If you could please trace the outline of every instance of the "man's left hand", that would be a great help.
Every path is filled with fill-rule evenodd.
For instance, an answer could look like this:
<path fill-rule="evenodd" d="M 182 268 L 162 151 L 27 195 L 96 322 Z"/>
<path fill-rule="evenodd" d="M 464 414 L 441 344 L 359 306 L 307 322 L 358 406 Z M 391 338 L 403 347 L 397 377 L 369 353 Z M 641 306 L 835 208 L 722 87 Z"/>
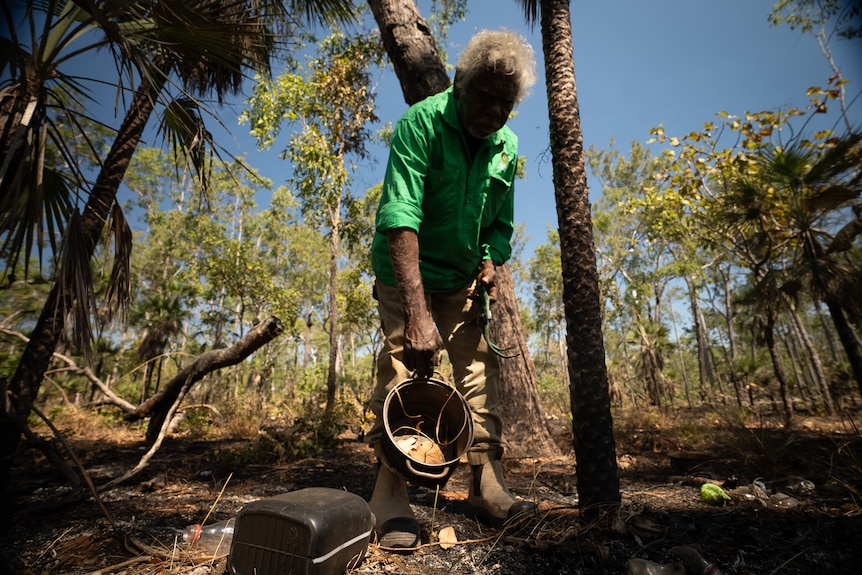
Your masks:
<path fill-rule="evenodd" d="M 496 267 L 493 260 L 482 260 L 477 277 L 477 288 L 480 287 L 479 284 L 487 291 L 491 302 L 495 302 L 497 298 L 497 287 L 495 283 L 496 279 Z M 472 297 L 476 295 L 476 289 L 474 292 L 469 294 Z"/>

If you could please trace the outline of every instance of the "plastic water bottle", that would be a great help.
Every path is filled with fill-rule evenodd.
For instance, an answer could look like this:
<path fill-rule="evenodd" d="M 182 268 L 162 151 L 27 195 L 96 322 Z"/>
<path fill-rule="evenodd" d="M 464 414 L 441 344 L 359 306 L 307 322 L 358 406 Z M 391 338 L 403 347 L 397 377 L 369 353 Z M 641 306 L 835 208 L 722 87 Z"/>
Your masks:
<path fill-rule="evenodd" d="M 222 556 L 230 554 L 229 553 L 234 532 L 235 518 L 230 519 L 204 526 L 197 524 L 188 525 L 184 530 L 183 535 L 183 542 L 193 549 L 201 550 L 213 556 Z"/>
<path fill-rule="evenodd" d="M 626 575 L 685 575 L 685 569 L 683 565 L 679 563 L 663 564 L 656 563 L 651 561 L 639 558 L 630 558 L 626 564 Z"/>
<path fill-rule="evenodd" d="M 704 559 L 698 551 L 692 547 L 688 546 L 677 546 L 670 549 L 670 551 L 682 559 L 685 564 L 687 571 L 692 575 L 724 575 L 724 573 L 716 564 Z"/>

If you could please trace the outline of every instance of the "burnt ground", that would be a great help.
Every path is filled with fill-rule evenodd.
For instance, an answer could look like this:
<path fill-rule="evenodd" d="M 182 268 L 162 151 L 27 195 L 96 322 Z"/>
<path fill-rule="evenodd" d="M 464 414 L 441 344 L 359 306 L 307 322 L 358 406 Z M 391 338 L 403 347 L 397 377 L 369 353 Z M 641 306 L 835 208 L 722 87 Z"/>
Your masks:
<path fill-rule="evenodd" d="M 696 451 L 682 451 L 679 438 L 654 429 L 618 429 L 617 446 L 625 530 L 611 530 L 606 523 L 588 524 L 578 515 L 574 457 L 504 461 L 512 491 L 541 502 L 541 514 L 498 531 L 465 515 L 468 470 L 462 464 L 438 496 L 424 488 L 411 488 L 412 505 L 423 526 L 423 547 L 410 555 L 391 554 L 370 544 L 364 561 L 349 573 L 432 575 L 451 573 L 493 575 L 626 573 L 626 562 L 633 556 L 666 564 L 678 559 L 668 550 L 677 545 L 692 546 L 728 574 L 858 574 L 862 555 L 862 440 L 845 422 L 834 423 L 831 429 L 804 421 L 792 431 L 765 427 L 733 433 L 705 432 Z M 69 489 L 64 477 L 34 449 L 17 458 L 0 528 L 0 552 L 6 572 L 19 574 L 173 574 L 220 575 L 226 572 L 226 559 L 208 560 L 190 555 L 177 541 L 183 527 L 209 517 L 208 522 L 232 517 L 251 501 L 310 486 L 344 489 L 368 499 L 376 470 L 372 455 L 365 445 L 349 439 L 326 455 L 285 464 L 257 464 L 256 441 L 229 439 L 200 440 L 182 435 L 169 437 L 144 470 L 127 483 L 100 495 L 113 526 L 94 499 L 62 504 Z M 85 427 L 68 439 L 97 486 L 135 466 L 145 449 L 141 437 L 89 431 Z M 750 486 L 757 479 L 771 493 L 792 495 L 799 505 L 787 509 L 766 507 L 761 499 L 746 502 L 735 488 Z M 701 501 L 699 486 L 705 481 L 715 482 L 735 496 L 728 504 L 714 505 Z M 453 527 L 460 543 L 445 549 L 436 541 L 442 527 Z M 813 491 L 793 491 L 800 477 L 813 482 Z M 561 445 L 570 445 L 565 429 L 561 429 Z"/>

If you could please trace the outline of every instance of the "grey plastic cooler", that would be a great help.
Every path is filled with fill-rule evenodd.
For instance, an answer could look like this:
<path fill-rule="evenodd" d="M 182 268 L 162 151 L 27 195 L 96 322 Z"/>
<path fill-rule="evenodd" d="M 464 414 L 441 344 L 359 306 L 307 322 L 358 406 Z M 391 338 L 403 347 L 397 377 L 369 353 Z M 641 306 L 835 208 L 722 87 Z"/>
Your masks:
<path fill-rule="evenodd" d="M 308 488 L 247 504 L 238 515 L 228 563 L 228 573 L 235 575 L 343 575 L 347 569 L 358 565 L 363 558 L 373 530 L 374 518 L 366 502 L 358 495 L 338 489 L 320 488 Z"/>

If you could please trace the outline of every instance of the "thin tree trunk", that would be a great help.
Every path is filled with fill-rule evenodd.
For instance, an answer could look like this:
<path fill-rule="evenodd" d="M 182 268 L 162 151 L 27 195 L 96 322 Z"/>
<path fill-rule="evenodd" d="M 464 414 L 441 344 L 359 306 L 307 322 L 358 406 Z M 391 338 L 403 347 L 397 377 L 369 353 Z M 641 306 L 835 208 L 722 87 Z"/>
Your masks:
<path fill-rule="evenodd" d="M 696 291 L 691 280 L 686 276 L 686 283 L 688 290 L 689 300 L 696 339 L 696 347 L 698 364 L 699 384 L 699 394 L 702 402 L 707 400 L 708 396 L 707 385 L 709 377 L 708 372 L 708 359 L 706 347 L 706 341 L 700 307 Z"/>
<path fill-rule="evenodd" d="M 684 392 L 688 408 L 692 408 L 689 385 L 685 363 L 685 359 L 680 342 L 677 324 L 675 319 L 675 315 L 672 305 L 668 308 L 674 332 L 674 336 L 676 340 L 676 347 L 679 360 L 680 372 L 682 381 L 684 388 Z"/>
<path fill-rule="evenodd" d="M 797 309 L 793 301 L 788 298 L 788 302 L 790 307 L 794 331 L 797 335 L 805 349 L 809 359 L 808 365 L 811 371 L 814 383 L 823 399 L 827 412 L 831 415 L 835 415 L 835 408 L 832 396 L 819 354 L 808 333 Z"/>
<path fill-rule="evenodd" d="M 772 361 L 774 373 L 779 384 L 779 390 L 784 416 L 784 424 L 786 428 L 791 428 L 793 420 L 793 408 L 792 401 L 789 394 L 786 374 L 777 346 L 775 339 L 775 319 L 772 311 L 767 311 L 767 322 L 764 328 L 764 339 Z"/>
<path fill-rule="evenodd" d="M 337 378 L 339 353 L 337 288 L 338 282 L 338 260 L 339 230 L 340 226 L 339 215 L 341 207 L 340 197 L 332 209 L 330 243 L 329 296 L 329 362 L 326 385 L 327 393 L 325 412 L 327 416 L 332 415 L 335 405 L 338 386 Z"/>
<path fill-rule="evenodd" d="M 737 366 L 737 355 L 738 355 L 734 325 L 735 312 L 733 307 L 731 295 L 732 291 L 730 279 L 730 274 L 719 265 L 718 272 L 723 280 L 723 286 L 725 313 L 724 313 L 727 328 L 730 356 L 729 367 L 732 381 L 737 400 L 738 407 L 742 408 L 744 391 L 742 387 L 742 383 Z"/>
<path fill-rule="evenodd" d="M 810 394 L 811 385 L 809 380 L 805 374 L 806 368 L 803 364 L 805 363 L 800 356 L 797 344 L 792 331 L 789 327 L 785 326 L 781 334 L 781 340 L 786 353 L 790 360 L 792 368 L 792 372 L 796 382 L 796 388 L 803 403 L 808 406 L 813 410 L 816 407 L 815 400 Z"/>
<path fill-rule="evenodd" d="M 608 510 L 615 517 L 621 503 L 610 404 L 608 379 L 602 330 L 601 306 L 581 129 L 575 78 L 569 0 L 541 0 L 541 26 L 549 113 L 553 174 L 559 229 L 567 337 L 577 483 L 580 509 L 587 518 L 598 518 Z"/>

